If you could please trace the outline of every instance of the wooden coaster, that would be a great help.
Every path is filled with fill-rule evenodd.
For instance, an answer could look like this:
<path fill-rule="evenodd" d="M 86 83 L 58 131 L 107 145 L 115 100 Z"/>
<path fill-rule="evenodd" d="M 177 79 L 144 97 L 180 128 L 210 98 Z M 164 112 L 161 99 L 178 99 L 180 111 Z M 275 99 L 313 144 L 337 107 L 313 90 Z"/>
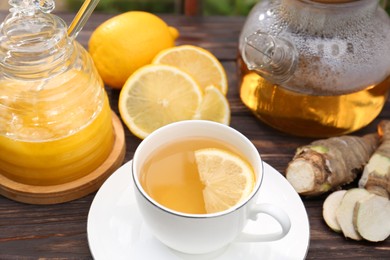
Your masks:
<path fill-rule="evenodd" d="M 16 182 L 0 174 L 0 194 L 10 199 L 21 202 L 31 204 L 56 204 L 66 202 L 80 198 L 89 194 L 99 189 L 104 182 L 115 170 L 121 166 L 125 156 L 125 140 L 123 127 L 121 122 L 114 112 L 113 113 L 112 119 L 115 136 L 113 148 L 107 159 L 95 170 L 87 175 L 76 180 L 64 184 L 45 186 L 35 186 Z"/>

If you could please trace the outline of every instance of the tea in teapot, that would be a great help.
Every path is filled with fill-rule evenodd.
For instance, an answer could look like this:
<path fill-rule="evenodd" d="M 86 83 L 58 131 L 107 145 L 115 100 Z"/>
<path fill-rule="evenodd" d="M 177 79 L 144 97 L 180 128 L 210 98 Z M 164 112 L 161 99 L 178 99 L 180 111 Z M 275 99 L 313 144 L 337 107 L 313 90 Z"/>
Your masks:
<path fill-rule="evenodd" d="M 242 30 L 239 41 L 239 63 L 241 74 L 240 97 L 243 102 L 259 119 L 277 129 L 295 135 L 317 137 L 333 136 L 350 133 L 364 127 L 377 117 L 386 102 L 390 85 L 390 51 L 390 20 L 388 15 L 379 5 L 379 0 L 266 0 L 258 3 L 251 11 Z"/>

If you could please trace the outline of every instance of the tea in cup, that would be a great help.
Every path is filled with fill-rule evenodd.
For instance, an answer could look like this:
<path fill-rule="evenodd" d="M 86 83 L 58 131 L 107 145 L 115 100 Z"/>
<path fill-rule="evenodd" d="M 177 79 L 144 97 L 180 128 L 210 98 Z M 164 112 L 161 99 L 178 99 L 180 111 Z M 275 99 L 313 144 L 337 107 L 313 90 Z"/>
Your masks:
<path fill-rule="evenodd" d="M 288 215 L 276 205 L 256 203 L 263 177 L 263 164 L 256 147 L 243 135 L 231 127 L 210 121 L 194 120 L 172 123 L 155 131 L 143 140 L 136 150 L 133 160 L 132 173 L 135 187 L 136 200 L 142 217 L 156 238 L 169 247 L 180 252 L 191 254 L 204 254 L 218 250 L 234 242 L 256 242 L 273 241 L 283 238 L 289 231 L 291 224 Z M 269 234 L 249 234 L 242 232 L 249 219 L 256 221 L 257 215 L 262 213 L 270 215 L 280 224 L 281 229 Z"/>

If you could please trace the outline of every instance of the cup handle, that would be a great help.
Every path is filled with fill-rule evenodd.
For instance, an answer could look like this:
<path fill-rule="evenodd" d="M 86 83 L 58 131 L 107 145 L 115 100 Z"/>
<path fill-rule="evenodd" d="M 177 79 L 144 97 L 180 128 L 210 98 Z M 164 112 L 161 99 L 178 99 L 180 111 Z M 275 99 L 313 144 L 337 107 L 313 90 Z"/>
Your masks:
<path fill-rule="evenodd" d="M 287 235 L 291 227 L 291 222 L 289 217 L 285 211 L 278 207 L 274 205 L 270 204 L 255 204 L 249 211 L 249 218 L 256 222 L 258 214 L 263 213 L 269 215 L 275 219 L 280 225 L 283 231 L 274 233 L 262 234 L 251 234 L 243 232 L 237 237 L 236 242 L 262 242 L 279 240 L 280 239 Z"/>

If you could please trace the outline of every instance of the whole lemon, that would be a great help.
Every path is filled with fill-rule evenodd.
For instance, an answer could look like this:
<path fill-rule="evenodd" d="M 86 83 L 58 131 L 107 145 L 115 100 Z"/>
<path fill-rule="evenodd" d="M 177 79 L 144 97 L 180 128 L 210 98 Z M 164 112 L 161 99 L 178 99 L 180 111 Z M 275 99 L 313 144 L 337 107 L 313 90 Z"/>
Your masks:
<path fill-rule="evenodd" d="M 116 16 L 106 21 L 94 30 L 89 41 L 89 51 L 100 75 L 105 83 L 114 88 L 121 88 L 132 73 L 139 68 L 151 62 L 155 55 L 164 49 L 174 46 L 175 40 L 179 34 L 175 28 L 169 26 L 161 19 L 155 15 L 147 12 L 137 11 L 131 11 Z"/>

